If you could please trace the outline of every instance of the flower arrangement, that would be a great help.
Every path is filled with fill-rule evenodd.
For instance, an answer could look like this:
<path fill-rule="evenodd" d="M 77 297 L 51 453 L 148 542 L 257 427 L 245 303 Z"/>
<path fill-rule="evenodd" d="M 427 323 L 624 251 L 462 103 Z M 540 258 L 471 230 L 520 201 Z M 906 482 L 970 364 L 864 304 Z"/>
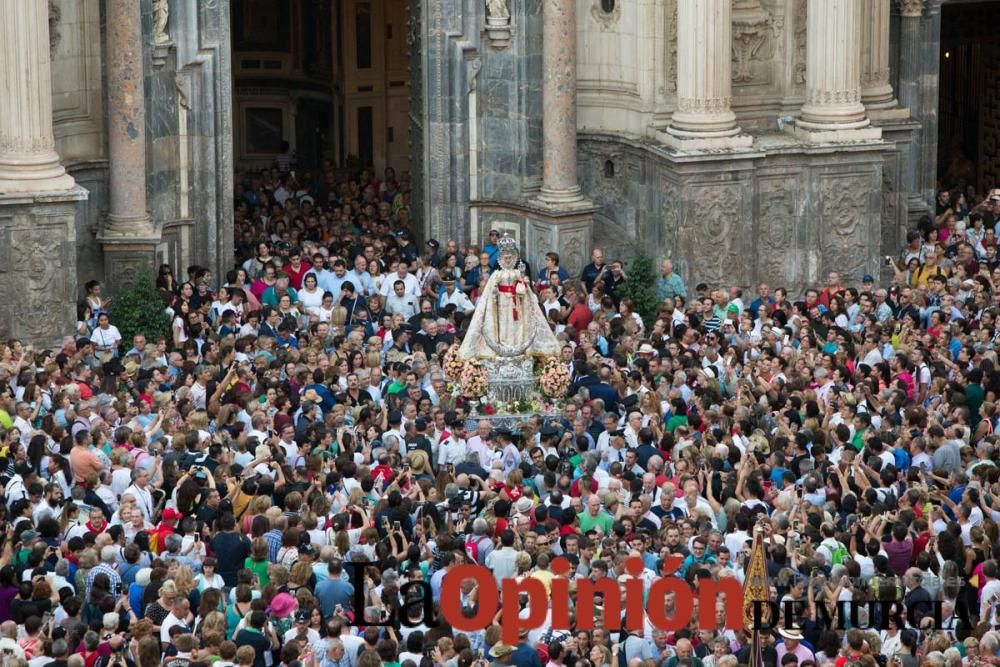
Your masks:
<path fill-rule="evenodd" d="M 539 388 L 544 396 L 554 399 L 558 399 L 562 398 L 567 394 L 570 384 L 570 375 L 566 366 L 557 359 L 553 358 L 546 362 L 539 376 Z"/>
<path fill-rule="evenodd" d="M 458 357 L 460 346 L 456 343 L 449 348 L 444 357 L 443 364 L 443 369 L 447 378 L 456 382 L 461 378 L 465 368 L 465 362 Z"/>
<path fill-rule="evenodd" d="M 489 384 L 487 374 L 480 364 L 476 361 L 471 360 L 466 362 L 460 376 L 459 382 L 462 395 L 471 399 L 477 399 L 486 394 Z"/>

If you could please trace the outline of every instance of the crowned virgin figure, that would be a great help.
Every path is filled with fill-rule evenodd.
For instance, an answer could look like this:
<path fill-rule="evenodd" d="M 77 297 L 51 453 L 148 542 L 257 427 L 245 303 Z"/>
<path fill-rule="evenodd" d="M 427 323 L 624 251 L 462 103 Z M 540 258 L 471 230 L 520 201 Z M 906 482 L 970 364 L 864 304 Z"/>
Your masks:
<path fill-rule="evenodd" d="M 537 298 L 519 266 L 520 260 L 516 241 L 506 233 L 499 243 L 498 269 L 492 273 L 482 292 L 459 352 L 460 359 L 493 359 L 525 355 L 546 356 L 559 354 L 560 345 L 549 327 Z"/>

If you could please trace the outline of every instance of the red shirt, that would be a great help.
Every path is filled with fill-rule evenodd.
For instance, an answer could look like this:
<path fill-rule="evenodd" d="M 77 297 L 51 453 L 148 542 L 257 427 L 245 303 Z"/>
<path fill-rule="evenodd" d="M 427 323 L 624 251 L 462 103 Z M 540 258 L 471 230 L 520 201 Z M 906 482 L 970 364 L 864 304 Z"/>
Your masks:
<path fill-rule="evenodd" d="M 573 307 L 567 319 L 567 325 L 572 326 L 578 333 L 585 330 L 593 318 L 593 314 L 585 304 L 580 303 Z"/>
<path fill-rule="evenodd" d="M 305 262 L 300 262 L 299 270 L 295 270 L 291 263 L 284 266 L 282 270 L 287 273 L 290 279 L 290 286 L 296 290 L 301 289 L 303 279 L 305 274 L 313 267 Z"/>

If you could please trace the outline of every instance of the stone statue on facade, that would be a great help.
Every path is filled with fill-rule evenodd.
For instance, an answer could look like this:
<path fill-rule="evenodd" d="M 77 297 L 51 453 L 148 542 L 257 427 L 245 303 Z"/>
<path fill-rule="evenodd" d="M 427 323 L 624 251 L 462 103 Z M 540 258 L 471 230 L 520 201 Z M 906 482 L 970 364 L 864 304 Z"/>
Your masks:
<path fill-rule="evenodd" d="M 506 0 L 486 0 L 486 3 L 488 18 L 491 22 L 498 21 L 509 21 L 510 15 Z"/>
<path fill-rule="evenodd" d="M 499 249 L 498 269 L 492 273 L 484 288 L 459 351 L 459 359 L 496 359 L 529 356 L 533 357 L 559 354 L 560 346 L 549 326 L 528 280 L 519 268 L 519 254 L 516 241 L 506 234 L 498 243 Z"/>
<path fill-rule="evenodd" d="M 169 0 L 154 0 L 153 5 L 153 35 L 152 39 L 154 44 L 167 44 L 170 40 L 167 29 L 169 18 Z"/>

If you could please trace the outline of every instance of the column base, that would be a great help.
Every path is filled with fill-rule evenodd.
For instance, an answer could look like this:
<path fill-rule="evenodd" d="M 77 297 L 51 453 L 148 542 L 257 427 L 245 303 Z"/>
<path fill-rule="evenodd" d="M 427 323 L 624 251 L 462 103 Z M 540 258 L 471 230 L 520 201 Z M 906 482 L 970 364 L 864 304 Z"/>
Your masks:
<path fill-rule="evenodd" d="M 901 106 L 894 97 L 889 102 L 874 106 L 867 107 L 868 111 L 868 117 L 875 123 L 889 121 L 906 120 L 910 118 L 909 108 Z"/>
<path fill-rule="evenodd" d="M 0 163 L 0 194 L 20 194 L 50 192 L 67 192 L 73 190 L 76 185 L 75 180 L 66 172 L 64 167 L 60 164 L 58 156 L 54 153 L 50 156 L 43 156 L 41 160 L 8 161 Z"/>
<path fill-rule="evenodd" d="M 109 293 L 114 294 L 131 286 L 145 272 L 155 279 L 156 263 L 156 249 L 159 239 L 145 238 L 137 238 L 117 240 L 112 240 L 106 237 L 98 237 L 102 245 L 104 257 L 105 280 Z"/>
<path fill-rule="evenodd" d="M 135 239 L 158 239 L 154 224 L 148 215 L 136 216 L 124 216 L 109 214 L 106 219 L 105 224 L 98 236 L 99 241 L 104 242 L 131 241 Z"/>
<path fill-rule="evenodd" d="M 711 132 L 694 132 L 669 126 L 663 131 L 657 131 L 656 136 L 661 143 L 677 150 L 685 151 L 731 150 L 751 147 L 754 139 L 751 135 L 741 133 L 739 126 L 730 130 Z"/>
<path fill-rule="evenodd" d="M 593 206 L 588 200 L 583 200 L 582 205 L 577 205 L 574 210 L 558 210 L 544 207 L 535 207 L 536 202 L 531 202 L 533 210 L 526 211 L 525 228 L 525 250 L 534 272 L 544 265 L 544 254 L 552 250 L 560 255 L 560 264 L 572 275 L 578 276 L 589 260 L 594 235 Z"/>
<path fill-rule="evenodd" d="M 545 208 L 553 210 L 574 210 L 582 208 L 592 208 L 592 205 L 583 196 L 581 188 L 577 186 L 565 189 L 558 189 L 548 188 L 543 185 L 535 202 Z"/>
<path fill-rule="evenodd" d="M 783 126 L 785 131 L 799 138 L 812 143 L 835 143 L 873 141 L 880 140 L 882 135 L 881 128 L 871 126 L 870 122 L 867 118 L 860 122 L 846 123 L 842 125 L 813 123 L 797 119 Z"/>
<path fill-rule="evenodd" d="M 88 199 L 89 193 L 78 185 L 64 192 L 0 194 L 0 284 L 11 286 L 0 305 L 0 337 L 20 339 L 41 349 L 61 345 L 62 336 L 74 333 L 76 320 L 76 304 L 79 297 L 77 282 L 76 218 L 78 202 Z"/>

